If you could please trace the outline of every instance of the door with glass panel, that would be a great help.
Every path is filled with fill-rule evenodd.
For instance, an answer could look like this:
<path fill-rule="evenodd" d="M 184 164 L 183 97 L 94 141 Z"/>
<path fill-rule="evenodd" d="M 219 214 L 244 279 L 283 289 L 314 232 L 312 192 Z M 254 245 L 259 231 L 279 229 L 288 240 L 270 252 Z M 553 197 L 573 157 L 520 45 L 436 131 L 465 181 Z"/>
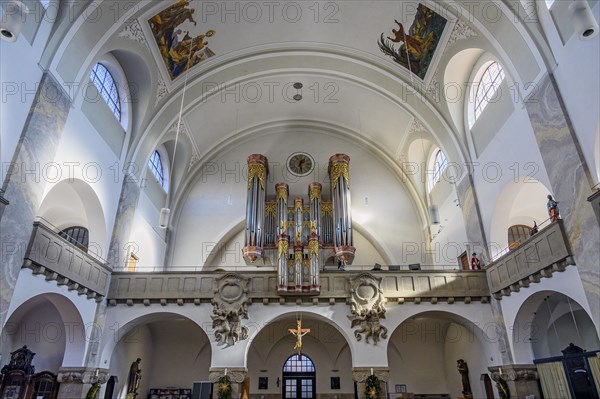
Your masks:
<path fill-rule="evenodd" d="M 285 363 L 283 369 L 282 397 L 285 399 L 312 399 L 316 398 L 316 374 L 314 365 L 311 359 L 307 356 L 303 354 L 301 355 L 293 355 L 288 358 Z"/>

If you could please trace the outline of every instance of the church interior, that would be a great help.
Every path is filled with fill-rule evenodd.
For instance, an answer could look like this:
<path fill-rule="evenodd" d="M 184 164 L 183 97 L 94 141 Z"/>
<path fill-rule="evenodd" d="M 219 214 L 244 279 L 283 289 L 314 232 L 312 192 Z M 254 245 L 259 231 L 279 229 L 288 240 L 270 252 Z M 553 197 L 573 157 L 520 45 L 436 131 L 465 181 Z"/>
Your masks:
<path fill-rule="evenodd" d="M 598 0 L 312 0 L 0 0 L 0 143 L 0 399 L 592 399 L 600 396 L 600 6 Z"/>

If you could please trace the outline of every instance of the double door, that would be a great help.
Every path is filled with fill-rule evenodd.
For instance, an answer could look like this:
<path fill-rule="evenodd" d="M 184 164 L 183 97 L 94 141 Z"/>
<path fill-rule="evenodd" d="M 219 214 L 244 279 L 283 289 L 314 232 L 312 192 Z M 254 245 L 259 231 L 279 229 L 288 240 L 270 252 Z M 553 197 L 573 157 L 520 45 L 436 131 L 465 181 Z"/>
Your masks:
<path fill-rule="evenodd" d="M 315 376 L 306 375 L 304 376 L 283 376 L 283 390 L 282 395 L 284 399 L 316 399 L 315 388 Z"/>

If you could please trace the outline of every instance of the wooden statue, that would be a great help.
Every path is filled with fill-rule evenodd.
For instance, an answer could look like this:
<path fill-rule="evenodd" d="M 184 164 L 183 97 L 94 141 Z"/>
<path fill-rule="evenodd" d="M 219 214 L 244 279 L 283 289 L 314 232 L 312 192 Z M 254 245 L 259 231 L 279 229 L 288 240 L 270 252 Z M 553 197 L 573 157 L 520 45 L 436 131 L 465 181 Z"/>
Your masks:
<path fill-rule="evenodd" d="M 459 359 L 457 362 L 457 368 L 461 376 L 463 388 L 462 394 L 463 392 L 464 397 L 468 399 L 473 397 L 468 373 L 469 372 L 467 363 L 463 359 Z"/>
<path fill-rule="evenodd" d="M 130 395 L 134 397 L 137 395 L 140 382 L 141 378 L 141 371 L 142 371 L 139 367 L 142 358 L 137 358 L 135 362 L 131 365 L 128 377 L 128 385 L 127 392 L 128 396 Z"/>

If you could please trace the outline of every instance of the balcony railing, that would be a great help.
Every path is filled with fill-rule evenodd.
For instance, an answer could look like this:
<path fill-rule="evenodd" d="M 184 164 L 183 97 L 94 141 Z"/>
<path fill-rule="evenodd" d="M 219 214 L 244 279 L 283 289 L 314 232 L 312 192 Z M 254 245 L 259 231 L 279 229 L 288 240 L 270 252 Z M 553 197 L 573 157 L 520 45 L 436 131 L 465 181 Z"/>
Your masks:
<path fill-rule="evenodd" d="M 486 267 L 489 285 L 491 291 L 495 298 L 499 299 L 514 292 L 518 292 L 522 287 L 528 287 L 531 282 L 539 282 L 541 277 L 551 277 L 553 272 L 564 271 L 568 264 L 575 265 L 562 219 L 552 223 L 525 241 L 517 248 L 500 257 Z"/>
<path fill-rule="evenodd" d="M 165 305 L 169 303 L 193 303 L 197 304 L 209 302 L 214 297 L 215 279 L 222 276 L 225 272 L 164 272 L 150 273 L 134 272 L 130 273 L 114 272 L 107 297 L 110 305 L 125 303 L 129 305 L 159 303 Z M 388 302 L 395 302 L 399 303 L 412 302 L 416 303 L 446 301 L 450 303 L 457 301 L 468 303 L 472 301 L 488 302 L 489 290 L 485 273 L 476 271 L 454 271 L 432 270 L 430 271 L 372 271 L 373 275 L 382 278 L 381 288 Z M 354 272 L 333 271 L 320 273 L 321 292 L 319 296 L 297 297 L 292 296 L 284 297 L 278 295 L 276 290 L 277 276 L 275 271 L 249 271 L 240 273 L 249 278 L 249 296 L 252 301 L 266 304 L 291 302 L 326 303 L 345 302 L 349 295 L 350 286 L 349 279 L 359 274 Z"/>
<path fill-rule="evenodd" d="M 99 301 L 107 294 L 111 271 L 108 267 L 75 245 L 69 242 L 60 236 L 50 227 L 40 222 L 35 222 L 31 238 L 25 256 L 24 267 L 32 269 L 34 274 L 44 274 L 49 281 L 54 280 L 60 285 L 67 285 L 70 290 L 75 290 L 81 295 L 85 295 L 89 298 L 94 298 Z"/>

